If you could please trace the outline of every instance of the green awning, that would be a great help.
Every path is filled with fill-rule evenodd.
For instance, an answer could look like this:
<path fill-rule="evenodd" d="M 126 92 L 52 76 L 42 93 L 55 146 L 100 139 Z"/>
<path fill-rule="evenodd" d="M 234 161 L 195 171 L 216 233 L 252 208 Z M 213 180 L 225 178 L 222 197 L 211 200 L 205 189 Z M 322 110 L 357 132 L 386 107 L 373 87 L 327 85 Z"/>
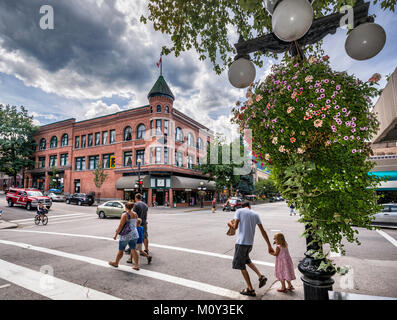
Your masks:
<path fill-rule="evenodd" d="M 397 171 L 373 171 L 368 173 L 371 175 L 374 175 L 380 177 L 388 177 L 386 178 L 390 181 L 397 181 Z"/>

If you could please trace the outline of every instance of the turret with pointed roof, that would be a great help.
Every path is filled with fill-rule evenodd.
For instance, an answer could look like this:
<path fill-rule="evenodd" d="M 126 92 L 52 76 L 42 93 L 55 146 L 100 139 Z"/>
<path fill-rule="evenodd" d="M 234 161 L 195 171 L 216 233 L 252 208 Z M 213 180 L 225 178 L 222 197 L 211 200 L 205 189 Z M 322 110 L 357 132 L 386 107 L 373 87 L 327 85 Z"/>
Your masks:
<path fill-rule="evenodd" d="M 160 75 L 156 82 L 150 91 L 148 95 L 148 99 L 149 99 L 156 96 L 165 96 L 173 100 L 175 100 L 175 98 L 169 87 L 167 83 L 162 75 Z"/>

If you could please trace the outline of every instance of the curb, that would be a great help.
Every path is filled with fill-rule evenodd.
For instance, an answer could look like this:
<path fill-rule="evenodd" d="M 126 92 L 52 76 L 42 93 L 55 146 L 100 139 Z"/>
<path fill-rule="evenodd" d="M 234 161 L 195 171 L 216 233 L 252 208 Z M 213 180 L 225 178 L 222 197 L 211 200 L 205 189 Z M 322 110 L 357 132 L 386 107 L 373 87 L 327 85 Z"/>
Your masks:
<path fill-rule="evenodd" d="M 5 221 L 1 221 L 0 219 L 0 230 L 5 229 L 7 229 L 18 228 L 18 224 L 12 223 Z"/>

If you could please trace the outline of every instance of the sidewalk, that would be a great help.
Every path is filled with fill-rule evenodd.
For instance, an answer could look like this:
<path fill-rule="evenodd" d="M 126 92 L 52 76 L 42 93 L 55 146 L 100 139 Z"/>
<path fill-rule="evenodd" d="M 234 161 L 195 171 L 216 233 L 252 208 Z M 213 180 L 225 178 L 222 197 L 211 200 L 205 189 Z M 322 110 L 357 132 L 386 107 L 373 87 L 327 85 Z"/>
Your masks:
<path fill-rule="evenodd" d="M 281 284 L 279 281 L 275 281 L 265 292 L 265 293 L 261 299 L 262 300 L 304 300 L 304 296 L 303 283 L 298 277 L 296 280 L 292 281 L 292 283 L 295 289 L 293 292 L 289 291 L 286 293 L 278 292 L 277 289 L 281 288 Z"/>

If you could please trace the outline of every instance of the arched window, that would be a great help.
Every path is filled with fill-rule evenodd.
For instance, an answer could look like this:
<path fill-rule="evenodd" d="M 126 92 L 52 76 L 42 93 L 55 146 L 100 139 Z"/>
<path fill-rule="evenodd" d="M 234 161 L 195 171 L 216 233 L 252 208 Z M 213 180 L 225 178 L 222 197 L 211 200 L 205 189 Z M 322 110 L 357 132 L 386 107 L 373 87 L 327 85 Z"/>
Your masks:
<path fill-rule="evenodd" d="M 183 140 L 182 129 L 178 127 L 176 128 L 175 139 L 176 141 L 183 142 Z"/>
<path fill-rule="evenodd" d="M 50 141 L 50 148 L 56 148 L 57 146 L 57 137 L 55 136 L 53 136 Z"/>
<path fill-rule="evenodd" d="M 145 129 L 146 129 L 144 124 L 140 124 L 139 126 L 138 124 L 137 131 L 137 139 L 144 139 L 145 137 Z"/>
<path fill-rule="evenodd" d="M 154 107 L 150 106 L 150 113 L 153 113 L 153 108 Z"/>
<path fill-rule="evenodd" d="M 192 133 L 188 133 L 187 138 L 187 145 L 193 147 L 194 145 L 194 138 Z"/>
<path fill-rule="evenodd" d="M 157 105 L 156 110 L 157 113 L 161 113 L 161 106 L 159 105 Z"/>
<path fill-rule="evenodd" d="M 68 134 L 64 133 L 66 134 L 63 134 L 61 141 L 61 146 L 67 146 L 68 144 Z"/>
<path fill-rule="evenodd" d="M 165 109 L 165 113 L 168 114 L 169 114 L 169 106 L 166 106 Z"/>
<path fill-rule="evenodd" d="M 203 148 L 203 143 L 201 138 L 198 138 L 197 143 L 197 148 L 200 150 L 204 149 Z"/>
<path fill-rule="evenodd" d="M 43 137 L 40 141 L 39 150 L 45 150 L 46 148 L 46 141 Z"/>
<path fill-rule="evenodd" d="M 132 131 L 131 127 L 127 126 L 124 130 L 124 141 L 128 141 L 132 140 Z"/>

